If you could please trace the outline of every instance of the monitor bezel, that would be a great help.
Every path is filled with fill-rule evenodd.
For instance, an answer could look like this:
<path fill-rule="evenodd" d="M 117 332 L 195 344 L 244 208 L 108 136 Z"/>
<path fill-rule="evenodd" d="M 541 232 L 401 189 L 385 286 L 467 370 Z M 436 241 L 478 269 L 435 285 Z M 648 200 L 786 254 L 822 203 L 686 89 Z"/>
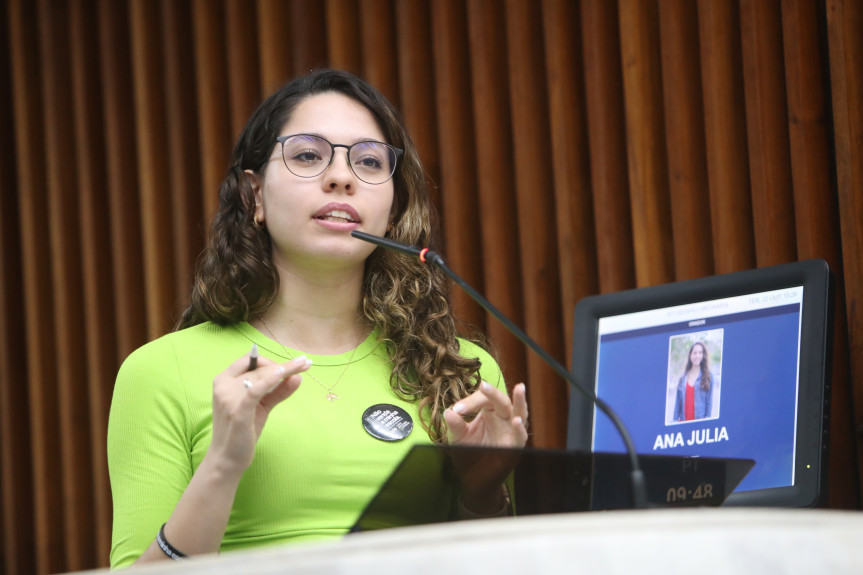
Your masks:
<path fill-rule="evenodd" d="M 723 505 L 750 506 L 808 507 L 823 505 L 826 493 L 832 326 L 832 277 L 828 264 L 821 258 L 649 287 L 587 297 L 578 302 L 574 316 L 572 359 L 572 373 L 576 380 L 595 392 L 598 327 L 600 318 L 799 286 L 803 286 L 798 398 L 798 414 L 796 435 L 795 486 L 789 486 L 732 493 Z M 567 449 L 591 451 L 594 412 L 592 402 L 576 390 L 571 389 Z M 613 400 L 604 398 L 614 408 Z"/>

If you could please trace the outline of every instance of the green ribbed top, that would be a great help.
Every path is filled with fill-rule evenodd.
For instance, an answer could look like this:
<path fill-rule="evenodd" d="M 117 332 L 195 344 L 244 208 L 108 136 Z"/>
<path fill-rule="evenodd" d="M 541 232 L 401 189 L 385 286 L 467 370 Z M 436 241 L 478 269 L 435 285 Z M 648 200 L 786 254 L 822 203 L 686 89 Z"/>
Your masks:
<path fill-rule="evenodd" d="M 335 383 L 353 354 L 351 362 L 334 391 L 341 399 L 326 401 L 326 390 L 307 374 L 296 392 L 272 411 L 257 445 L 255 457 L 239 486 L 221 548 L 226 551 L 279 543 L 333 539 L 343 536 L 412 445 L 430 443 L 414 404 L 399 399 L 388 385 L 391 368 L 385 349 L 374 331 L 356 350 L 333 356 L 306 354 L 314 363 L 308 372 L 328 387 Z M 207 450 L 211 439 L 212 380 L 256 342 L 262 355 L 280 363 L 287 360 L 284 348 L 246 323 L 225 327 L 207 323 L 161 337 L 133 352 L 120 367 L 114 391 L 108 428 L 108 455 L 114 510 L 111 567 L 131 564 L 147 548 L 176 505 Z M 362 415 L 367 408 L 380 402 L 402 406 L 414 419 L 414 431 L 401 442 L 386 442 L 371 437 L 362 426 Z M 482 361 L 482 379 L 504 390 L 503 378 L 495 361 L 480 347 L 462 340 L 460 354 Z M 300 351 L 288 349 L 292 357 L 304 354 Z"/>

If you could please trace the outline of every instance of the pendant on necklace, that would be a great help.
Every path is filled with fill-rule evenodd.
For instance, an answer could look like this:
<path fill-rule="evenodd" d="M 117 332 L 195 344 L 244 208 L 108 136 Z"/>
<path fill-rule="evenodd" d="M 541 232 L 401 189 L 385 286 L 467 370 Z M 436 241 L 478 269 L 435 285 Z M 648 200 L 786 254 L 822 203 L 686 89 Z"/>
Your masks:
<path fill-rule="evenodd" d="M 340 399 L 334 392 L 330 390 L 330 391 L 327 392 L 326 398 L 328 401 L 332 401 Z"/>

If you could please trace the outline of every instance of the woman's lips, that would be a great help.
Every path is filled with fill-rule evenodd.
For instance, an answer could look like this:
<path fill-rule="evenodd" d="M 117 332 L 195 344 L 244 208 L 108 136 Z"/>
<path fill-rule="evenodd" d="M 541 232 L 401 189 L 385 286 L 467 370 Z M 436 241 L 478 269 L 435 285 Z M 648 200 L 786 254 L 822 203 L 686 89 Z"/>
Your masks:
<path fill-rule="evenodd" d="M 330 203 L 318 210 L 313 217 L 318 223 L 324 227 L 335 230 L 347 230 L 356 229 L 361 224 L 361 219 L 357 211 L 351 205 L 342 203 Z"/>
<path fill-rule="evenodd" d="M 318 210 L 313 217 L 320 221 L 334 223 L 357 224 L 361 223 L 361 218 L 355 209 L 351 205 L 342 203 L 330 203 Z"/>

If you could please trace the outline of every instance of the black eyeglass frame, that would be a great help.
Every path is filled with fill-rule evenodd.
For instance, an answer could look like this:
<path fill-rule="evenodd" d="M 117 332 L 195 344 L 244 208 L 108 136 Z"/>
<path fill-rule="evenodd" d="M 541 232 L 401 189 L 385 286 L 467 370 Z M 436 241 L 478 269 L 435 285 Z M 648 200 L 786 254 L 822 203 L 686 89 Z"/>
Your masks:
<path fill-rule="evenodd" d="M 397 170 L 399 158 L 404 154 L 404 150 L 398 148 L 387 143 L 374 140 L 362 140 L 350 145 L 338 144 L 334 144 L 325 138 L 318 135 L 312 134 L 300 133 L 276 137 L 276 142 L 281 143 L 281 156 L 286 169 L 295 176 L 303 178 L 311 178 L 316 177 L 324 173 L 331 165 L 335 157 L 335 149 L 340 147 L 346 149 L 346 156 L 348 165 L 351 171 L 359 180 L 370 185 L 381 185 L 391 180 Z M 289 166 L 284 154 L 284 145 L 287 140 L 300 136 L 304 136 L 318 139 L 323 141 L 330 145 L 331 149 L 331 153 L 329 161 L 321 171 L 313 175 L 306 176 L 295 173 Z M 369 182 L 361 177 L 355 170 L 350 160 L 350 151 L 355 146 L 370 143 L 378 144 L 385 146 L 394 152 L 395 156 L 392 172 L 384 181 L 375 183 Z"/>

